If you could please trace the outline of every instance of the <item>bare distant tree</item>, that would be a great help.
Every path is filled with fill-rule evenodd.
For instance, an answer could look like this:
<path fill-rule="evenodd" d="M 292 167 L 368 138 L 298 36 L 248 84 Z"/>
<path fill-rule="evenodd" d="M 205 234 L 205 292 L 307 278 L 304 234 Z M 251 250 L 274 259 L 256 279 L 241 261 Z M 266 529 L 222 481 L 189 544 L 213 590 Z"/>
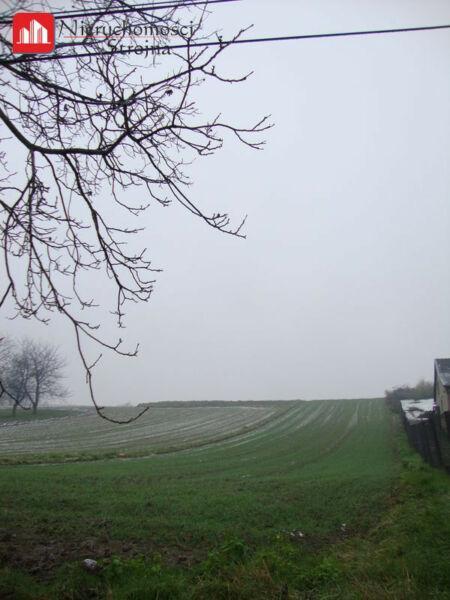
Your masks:
<path fill-rule="evenodd" d="M 6 378 L 10 370 L 11 362 L 14 350 L 14 346 L 12 342 L 8 337 L 0 335 L 0 404 L 9 405 L 13 402 L 11 395 L 7 394 L 3 386 L 6 385 Z"/>
<path fill-rule="evenodd" d="M 63 369 L 67 365 L 58 348 L 49 343 L 39 342 L 31 340 L 23 340 L 19 348 L 12 356 L 5 377 L 6 384 L 10 397 L 14 415 L 19 407 L 31 411 L 35 414 L 42 400 L 61 400 L 67 396 L 68 392 L 62 383 L 64 376 Z"/>
<path fill-rule="evenodd" d="M 124 219 L 141 215 L 152 201 L 164 206 L 174 200 L 208 225 L 224 233 L 242 237 L 244 219 L 234 226 L 227 214 L 200 207 L 188 194 L 189 180 L 186 169 L 192 158 L 211 155 L 222 147 L 226 133 L 251 148 L 260 149 L 264 141 L 253 138 L 268 129 L 267 116 L 248 126 L 234 125 L 222 120 L 217 108 L 214 115 L 202 118 L 196 103 L 195 89 L 209 80 L 229 84 L 245 81 L 249 74 L 236 77 L 221 73 L 217 60 L 245 30 L 240 30 L 232 40 L 224 42 L 216 32 L 206 33 L 207 2 L 186 2 L 139 5 L 123 0 L 77 0 L 81 12 L 57 16 L 57 25 L 67 37 L 58 40 L 54 53 L 48 56 L 12 55 L 9 34 L 10 21 L 4 19 L 0 32 L 0 137 L 10 150 L 0 155 L 0 238 L 5 285 L 0 294 L 0 307 L 11 300 L 19 316 L 47 321 L 51 312 L 58 311 L 72 324 L 93 402 L 100 415 L 106 418 L 95 399 L 92 384 L 92 368 L 97 363 L 87 359 L 83 340 L 91 340 L 122 355 L 133 356 L 138 352 L 122 350 L 122 339 L 111 343 L 98 334 L 99 323 L 90 316 L 96 303 L 83 284 L 84 273 L 96 270 L 115 286 L 114 312 L 120 328 L 128 302 L 146 302 L 152 293 L 155 272 L 144 248 L 134 250 L 129 238 L 141 230 L 135 225 L 124 224 Z M 46 0 L 9 2 L 10 15 L 17 8 L 46 8 Z M 133 25 L 149 33 L 147 43 L 136 54 L 134 45 L 140 43 Z M 111 222 L 108 202 L 124 212 Z M 88 37 L 70 35 L 81 22 Z M 131 189 L 135 191 L 133 198 L 125 194 Z"/>
<path fill-rule="evenodd" d="M 14 349 L 11 355 L 6 368 L 2 375 L 2 381 L 5 387 L 5 396 L 9 405 L 12 406 L 13 416 L 19 407 L 25 410 L 30 410 L 32 406 L 27 394 L 27 385 L 30 380 L 30 363 L 22 353 Z"/>
<path fill-rule="evenodd" d="M 12 352 L 12 342 L 8 337 L 0 335 L 0 375 L 7 366 L 11 356 Z"/>

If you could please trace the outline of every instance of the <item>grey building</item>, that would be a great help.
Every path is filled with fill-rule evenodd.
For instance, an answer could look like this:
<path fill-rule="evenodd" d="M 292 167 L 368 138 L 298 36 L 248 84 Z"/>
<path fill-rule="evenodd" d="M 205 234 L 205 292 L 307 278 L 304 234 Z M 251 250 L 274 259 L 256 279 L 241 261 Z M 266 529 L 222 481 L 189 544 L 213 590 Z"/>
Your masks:
<path fill-rule="evenodd" d="M 450 358 L 435 359 L 434 392 L 434 399 L 439 410 L 440 420 L 442 428 L 446 430 L 448 435 L 450 436 Z"/>

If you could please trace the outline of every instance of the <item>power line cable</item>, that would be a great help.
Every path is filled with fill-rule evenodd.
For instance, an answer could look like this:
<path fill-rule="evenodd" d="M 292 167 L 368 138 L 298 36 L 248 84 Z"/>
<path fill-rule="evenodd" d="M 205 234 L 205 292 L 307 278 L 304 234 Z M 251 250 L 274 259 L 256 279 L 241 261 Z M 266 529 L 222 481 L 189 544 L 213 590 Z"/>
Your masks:
<path fill-rule="evenodd" d="M 186 8 L 190 6 L 215 4 L 222 3 L 236 2 L 241 0 L 162 0 L 159 2 L 148 2 L 119 8 L 97 9 L 89 9 L 77 11 L 62 11 L 58 13 L 53 13 L 55 19 L 75 18 L 78 16 L 82 17 L 87 16 L 99 16 L 132 12 L 159 10 L 170 8 Z"/>
<path fill-rule="evenodd" d="M 126 11 L 130 12 L 148 9 L 151 10 L 163 8 L 166 4 L 184 6 L 191 2 L 191 0 L 160 0 L 156 3 L 155 1 L 142 3 L 127 7 L 115 8 L 111 5 L 109 7 L 99 8 L 94 7 L 76 10 L 56 11 L 46 11 L 51 13 L 56 20 L 71 18 L 114 14 Z M 7 19 L 0 19 L 0 24 L 12 24 L 12 17 L 8 17 Z M 203 0 L 205 3 L 207 0 Z"/>
<path fill-rule="evenodd" d="M 186 48 L 224 46 L 228 46 L 240 44 L 263 43 L 268 43 L 286 41 L 318 39 L 385 34 L 393 34 L 411 32 L 432 31 L 450 29 L 450 24 L 442 25 L 385 29 L 313 34 L 308 34 L 285 36 L 281 36 L 224 40 L 197 42 L 160 46 L 166 50 L 174 50 Z M 36 56 L 19 58 L 6 61 L 2 60 L 0 64 L 14 64 L 28 62 L 42 62 L 52 60 L 61 60 L 73 58 L 80 58 L 116 54 L 134 54 L 133 47 L 130 46 L 125 49 L 118 48 L 107 51 L 100 51 L 44 56 Z"/>
<path fill-rule="evenodd" d="M 183 0 L 179 2 L 175 2 L 168 0 L 164 0 L 157 3 L 153 2 L 149 2 L 128 7 L 101 9 L 87 9 L 84 11 L 64 11 L 52 13 L 55 20 L 59 20 L 83 18 L 94 16 L 109 16 L 115 14 L 125 14 L 135 12 L 143 12 L 161 10 L 165 10 L 173 8 L 187 8 L 191 6 L 228 3 L 242 1 L 240 0 Z M 12 24 L 12 17 L 5 19 L 0 19 L 0 25 L 8 25 Z"/>

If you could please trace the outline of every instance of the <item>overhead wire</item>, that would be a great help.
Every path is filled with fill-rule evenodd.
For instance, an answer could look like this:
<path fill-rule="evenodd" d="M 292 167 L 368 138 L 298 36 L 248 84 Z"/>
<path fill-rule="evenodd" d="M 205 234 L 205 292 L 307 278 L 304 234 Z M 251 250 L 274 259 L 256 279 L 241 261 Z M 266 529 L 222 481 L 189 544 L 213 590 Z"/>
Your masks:
<path fill-rule="evenodd" d="M 71 12 L 66 12 L 54 13 L 55 19 L 74 18 L 88 16 L 97 16 L 126 13 L 131 12 L 149 11 L 166 9 L 169 8 L 186 8 L 191 6 L 228 3 L 242 1 L 240 0 L 162 0 L 159 2 L 147 2 L 140 4 L 136 4 L 119 8 L 97 9 L 89 9 Z"/>
<path fill-rule="evenodd" d="M 165 10 L 173 8 L 187 8 L 193 6 L 216 4 L 222 4 L 242 1 L 240 0 L 182 0 L 178 2 L 171 0 L 163 0 L 160 2 L 148 2 L 120 8 L 89 9 L 76 11 L 63 11 L 52 13 L 55 20 L 59 20 L 83 18 L 95 16 L 109 16 L 115 14 L 124 14 L 136 12 L 144 12 L 160 10 Z M 11 25 L 13 18 L 0 18 L 0 25 Z"/>
<path fill-rule="evenodd" d="M 218 46 L 222 47 L 226 46 L 257 43 L 269 43 L 287 41 L 293 41 L 319 39 L 326 39 L 342 37 L 395 34 L 401 33 L 431 31 L 450 29 L 450 24 L 439 25 L 396 28 L 340 32 L 295 35 L 251 38 L 234 39 L 226 40 L 219 39 L 212 41 L 191 42 L 178 44 L 172 44 L 164 46 L 164 50 L 176 50 L 186 48 L 211 47 Z M 28 62 L 42 62 L 52 60 L 59 60 L 117 54 L 132 54 L 133 50 L 128 47 L 125 49 L 115 48 L 109 51 L 105 50 L 57 55 L 57 54 L 41 56 L 28 56 L 0 62 L 8 64 L 14 64 Z"/>

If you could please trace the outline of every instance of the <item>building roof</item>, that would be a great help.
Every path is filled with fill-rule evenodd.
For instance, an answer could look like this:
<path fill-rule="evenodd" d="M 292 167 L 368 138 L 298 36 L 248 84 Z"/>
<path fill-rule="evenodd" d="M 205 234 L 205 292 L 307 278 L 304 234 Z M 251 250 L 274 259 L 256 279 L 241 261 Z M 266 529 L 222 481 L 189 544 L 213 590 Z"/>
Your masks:
<path fill-rule="evenodd" d="M 434 408 L 434 399 L 427 399 L 419 400 L 409 399 L 407 400 L 402 400 L 401 403 L 402 409 L 408 421 L 412 424 L 418 423 L 419 421 L 428 419 Z"/>
<path fill-rule="evenodd" d="M 450 386 L 450 358 L 443 358 L 441 359 L 436 359 L 435 361 L 436 371 L 440 380 L 442 384 L 446 387 Z"/>

